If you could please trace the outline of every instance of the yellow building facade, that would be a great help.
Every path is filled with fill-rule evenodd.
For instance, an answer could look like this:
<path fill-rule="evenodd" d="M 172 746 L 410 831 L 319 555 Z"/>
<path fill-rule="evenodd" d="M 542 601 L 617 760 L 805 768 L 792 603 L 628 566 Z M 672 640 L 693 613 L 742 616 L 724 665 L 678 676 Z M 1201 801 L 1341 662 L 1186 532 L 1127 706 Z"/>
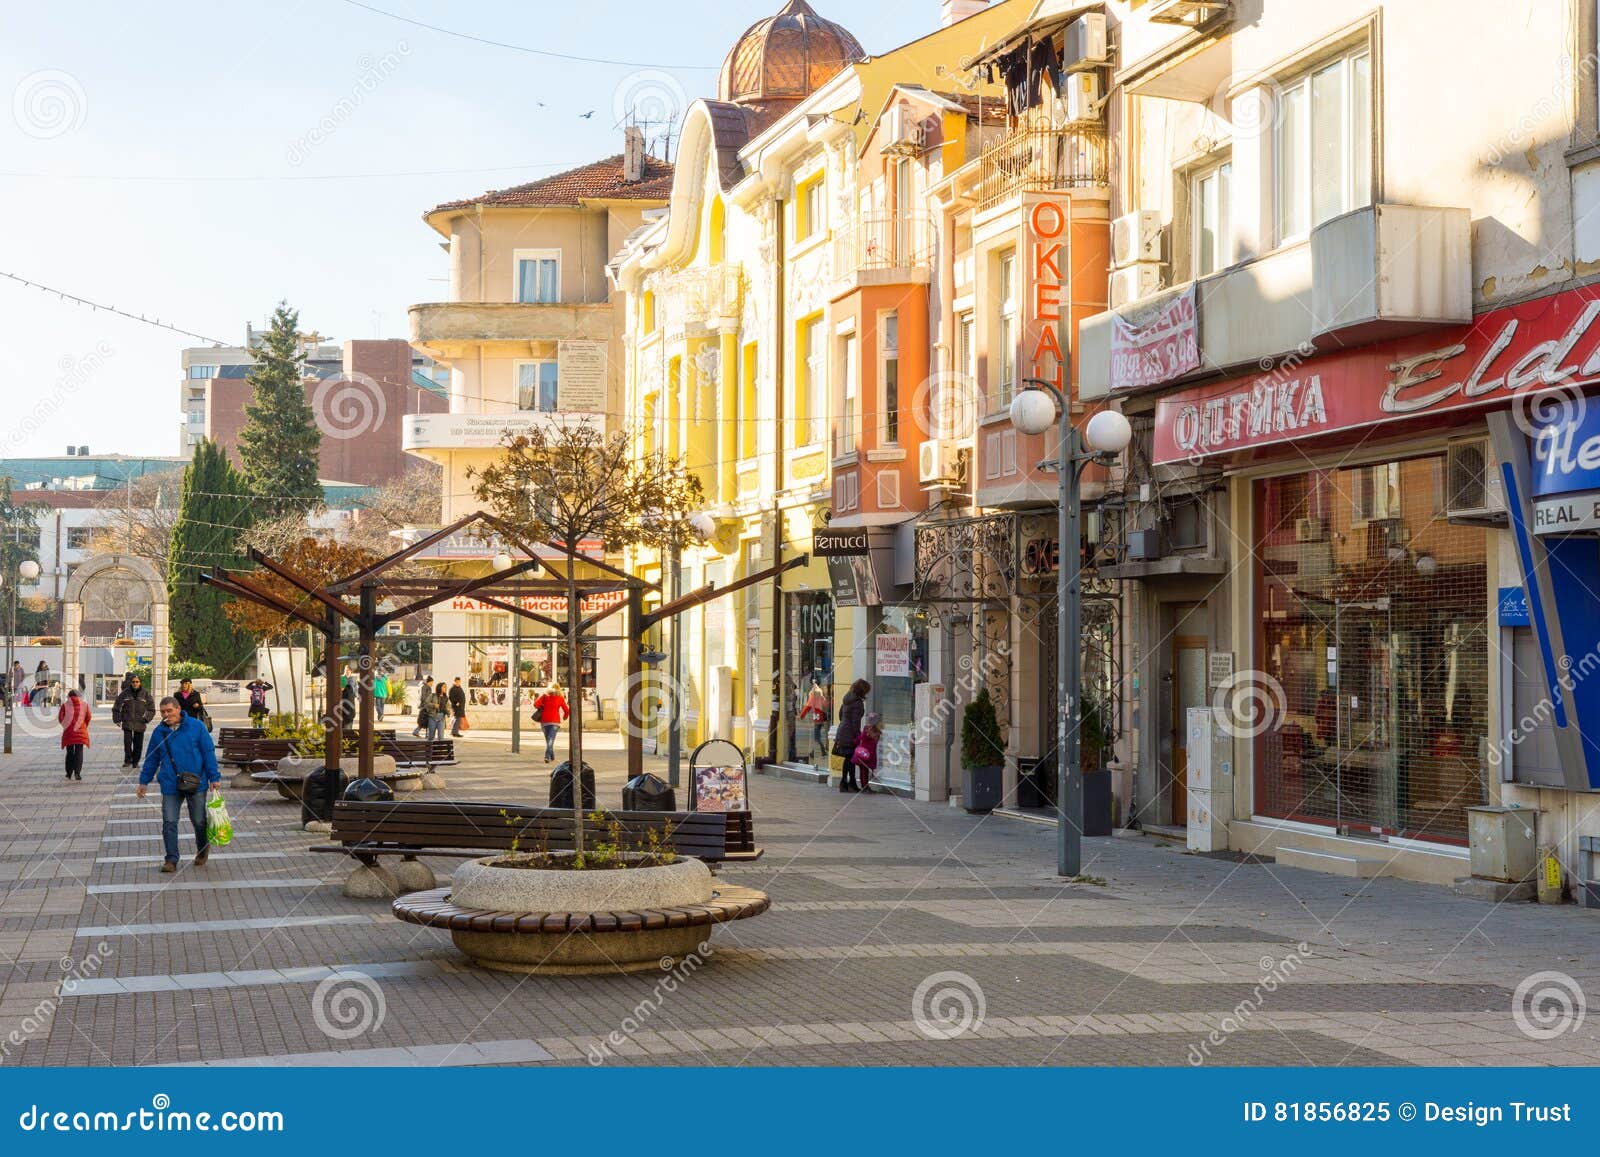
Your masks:
<path fill-rule="evenodd" d="M 717 532 L 682 554 L 681 590 L 727 585 L 812 553 L 814 532 L 836 522 L 835 465 L 851 416 L 861 413 L 850 362 L 840 359 L 838 302 L 859 287 L 860 263 L 851 260 L 863 215 L 875 204 L 861 196 L 862 151 L 899 83 L 946 89 L 965 58 L 1021 21 L 1029 3 L 946 5 L 944 24 L 913 43 L 869 59 L 847 31 L 796 0 L 751 28 L 728 53 L 716 100 L 697 100 L 686 114 L 667 211 L 635 232 L 612 260 L 612 275 L 625 310 L 625 413 L 641 452 L 662 451 L 698 473 Z M 822 777 L 829 766 L 827 736 L 838 702 L 860 671 L 868 608 L 839 605 L 826 559 L 812 558 L 807 564 L 681 615 L 684 750 L 709 737 L 731 738 L 756 758 Z M 673 589 L 670 560 L 647 554 L 632 560 L 638 573 Z M 828 703 L 826 721 L 800 715 L 815 688 Z M 666 712 L 657 727 L 658 746 L 665 748 Z"/>

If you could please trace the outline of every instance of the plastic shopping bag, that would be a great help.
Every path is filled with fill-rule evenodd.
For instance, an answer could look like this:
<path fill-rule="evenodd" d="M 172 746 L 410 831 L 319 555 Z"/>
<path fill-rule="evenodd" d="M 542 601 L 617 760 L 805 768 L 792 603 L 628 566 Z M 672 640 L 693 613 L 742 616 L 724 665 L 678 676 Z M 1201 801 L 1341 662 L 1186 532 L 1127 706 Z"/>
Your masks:
<path fill-rule="evenodd" d="M 233 827 L 223 798 L 219 793 L 207 803 L 208 831 L 208 841 L 210 845 L 224 846 L 230 843 L 233 837 Z"/>

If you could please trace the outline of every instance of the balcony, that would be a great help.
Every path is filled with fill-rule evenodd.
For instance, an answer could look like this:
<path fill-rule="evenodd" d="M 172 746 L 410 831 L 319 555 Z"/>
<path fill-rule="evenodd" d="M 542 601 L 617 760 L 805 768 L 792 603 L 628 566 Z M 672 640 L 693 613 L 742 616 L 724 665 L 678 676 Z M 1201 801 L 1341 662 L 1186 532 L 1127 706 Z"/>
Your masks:
<path fill-rule="evenodd" d="M 612 329 L 612 306 L 608 303 L 559 304 L 454 302 L 421 304 L 410 307 L 410 344 L 437 360 L 448 361 L 476 354 L 482 347 L 513 347 L 501 351 L 509 356 L 530 342 L 573 340 L 609 341 Z"/>
<path fill-rule="evenodd" d="M 1061 128 L 1035 127 L 1019 129 L 981 155 L 978 191 L 979 207 L 990 208 L 1022 193 L 1077 188 L 1100 188 L 1108 183 L 1108 150 L 1105 126 L 1097 121 L 1078 121 Z"/>
<path fill-rule="evenodd" d="M 1196 306 L 1200 354 L 1205 373 L 1273 363 L 1286 355 L 1302 360 L 1314 353 L 1471 322 L 1471 223 L 1468 209 L 1377 203 L 1318 224 L 1308 240 L 1287 245 L 1199 280 Z M 1079 397 L 1088 402 L 1111 393 L 1111 353 L 1117 319 L 1138 327 L 1190 287 L 1187 282 L 1082 321 L 1078 336 Z"/>
<path fill-rule="evenodd" d="M 873 280 L 894 280 L 907 272 L 915 271 L 918 280 L 926 280 L 930 274 L 934 253 L 934 224 L 930 213 L 914 211 L 890 211 L 864 214 L 850 225 L 836 232 L 834 239 L 833 271 L 840 280 L 860 279 L 865 273 Z M 888 275 L 884 277 L 870 277 L 877 274 Z"/>
<path fill-rule="evenodd" d="M 722 319 L 731 320 L 737 318 L 742 307 L 743 275 L 739 266 L 720 264 L 687 268 L 658 276 L 650 286 L 656 294 L 662 327 L 671 330 L 680 330 L 691 324 L 709 326 Z"/>

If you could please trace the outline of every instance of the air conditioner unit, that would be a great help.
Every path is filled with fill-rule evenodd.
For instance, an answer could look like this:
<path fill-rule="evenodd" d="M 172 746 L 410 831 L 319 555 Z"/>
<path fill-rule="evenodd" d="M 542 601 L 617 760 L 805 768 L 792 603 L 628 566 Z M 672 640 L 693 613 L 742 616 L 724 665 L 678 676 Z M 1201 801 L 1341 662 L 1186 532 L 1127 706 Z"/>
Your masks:
<path fill-rule="evenodd" d="M 1091 71 L 1069 74 L 1062 77 L 1060 91 L 1061 110 L 1067 122 L 1098 121 L 1103 109 L 1100 73 Z"/>
<path fill-rule="evenodd" d="M 1494 470 L 1493 458 L 1487 437 L 1451 442 L 1446 449 L 1445 477 L 1447 517 L 1451 519 L 1490 519 L 1505 513 L 1503 487 Z"/>
<path fill-rule="evenodd" d="M 1103 13 L 1086 13 L 1065 28 L 1062 58 L 1063 71 L 1071 72 L 1104 66 L 1110 63 L 1107 32 L 1107 19 Z"/>
<path fill-rule="evenodd" d="M 1132 561 L 1153 561 L 1161 559 L 1165 554 L 1165 545 L 1162 533 L 1159 529 L 1147 529 L 1129 532 L 1127 536 L 1127 558 Z"/>
<path fill-rule="evenodd" d="M 1298 518 L 1295 527 L 1295 539 L 1297 543 L 1312 543 L 1320 541 L 1323 537 L 1323 527 L 1320 519 L 1309 517 Z"/>
<path fill-rule="evenodd" d="M 1162 268 L 1158 263 L 1142 262 L 1112 271 L 1110 282 L 1110 307 L 1114 309 L 1150 297 L 1164 287 Z"/>
<path fill-rule="evenodd" d="M 958 486 L 962 480 L 961 460 L 957 443 L 948 439 L 930 439 L 922 443 L 919 449 L 919 481 L 923 488 L 942 488 Z"/>
<path fill-rule="evenodd" d="M 923 143 L 923 125 L 908 105 L 902 102 L 897 104 L 888 111 L 884 150 L 890 152 L 912 152 L 920 150 Z"/>
<path fill-rule="evenodd" d="M 1153 210 L 1138 210 L 1119 217 L 1112 222 L 1112 267 L 1119 268 L 1141 262 L 1162 262 L 1162 227 L 1160 214 Z"/>

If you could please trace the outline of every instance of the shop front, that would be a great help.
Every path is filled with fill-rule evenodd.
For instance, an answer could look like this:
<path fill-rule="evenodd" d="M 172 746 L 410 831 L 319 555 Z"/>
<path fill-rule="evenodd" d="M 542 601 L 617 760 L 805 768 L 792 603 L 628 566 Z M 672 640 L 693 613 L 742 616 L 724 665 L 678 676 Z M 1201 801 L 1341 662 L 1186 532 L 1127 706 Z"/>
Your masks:
<path fill-rule="evenodd" d="M 1600 489 L 1600 475 L 1552 482 L 1548 476 L 1600 464 L 1573 416 L 1586 414 L 1600 369 L 1600 287 L 1583 287 L 1483 314 L 1472 324 L 1333 353 L 1249 377 L 1205 383 L 1165 394 L 1156 403 L 1151 460 L 1157 469 L 1201 468 L 1219 478 L 1231 523 L 1231 567 L 1210 596 L 1234 625 L 1207 648 L 1197 620 L 1191 697 L 1210 703 L 1218 748 L 1232 750 L 1234 777 L 1216 803 L 1226 845 L 1247 852 L 1306 852 L 1380 865 L 1385 873 L 1446 884 L 1468 874 L 1469 808 L 1507 803 L 1542 809 L 1541 829 L 1576 845 L 1583 822 L 1570 795 L 1547 789 L 1590 787 L 1581 705 L 1600 685 L 1562 689 L 1562 672 L 1581 662 L 1594 600 L 1571 575 L 1589 575 L 1600 590 L 1600 550 L 1554 525 L 1588 509 L 1562 490 Z M 1539 795 L 1518 795 L 1518 782 L 1539 785 Z M 1374 840 L 1388 845 L 1380 855 L 1360 850 Z M 1508 593 L 1525 618 L 1505 612 Z M 1575 868 L 1576 846 L 1560 853 Z"/>

